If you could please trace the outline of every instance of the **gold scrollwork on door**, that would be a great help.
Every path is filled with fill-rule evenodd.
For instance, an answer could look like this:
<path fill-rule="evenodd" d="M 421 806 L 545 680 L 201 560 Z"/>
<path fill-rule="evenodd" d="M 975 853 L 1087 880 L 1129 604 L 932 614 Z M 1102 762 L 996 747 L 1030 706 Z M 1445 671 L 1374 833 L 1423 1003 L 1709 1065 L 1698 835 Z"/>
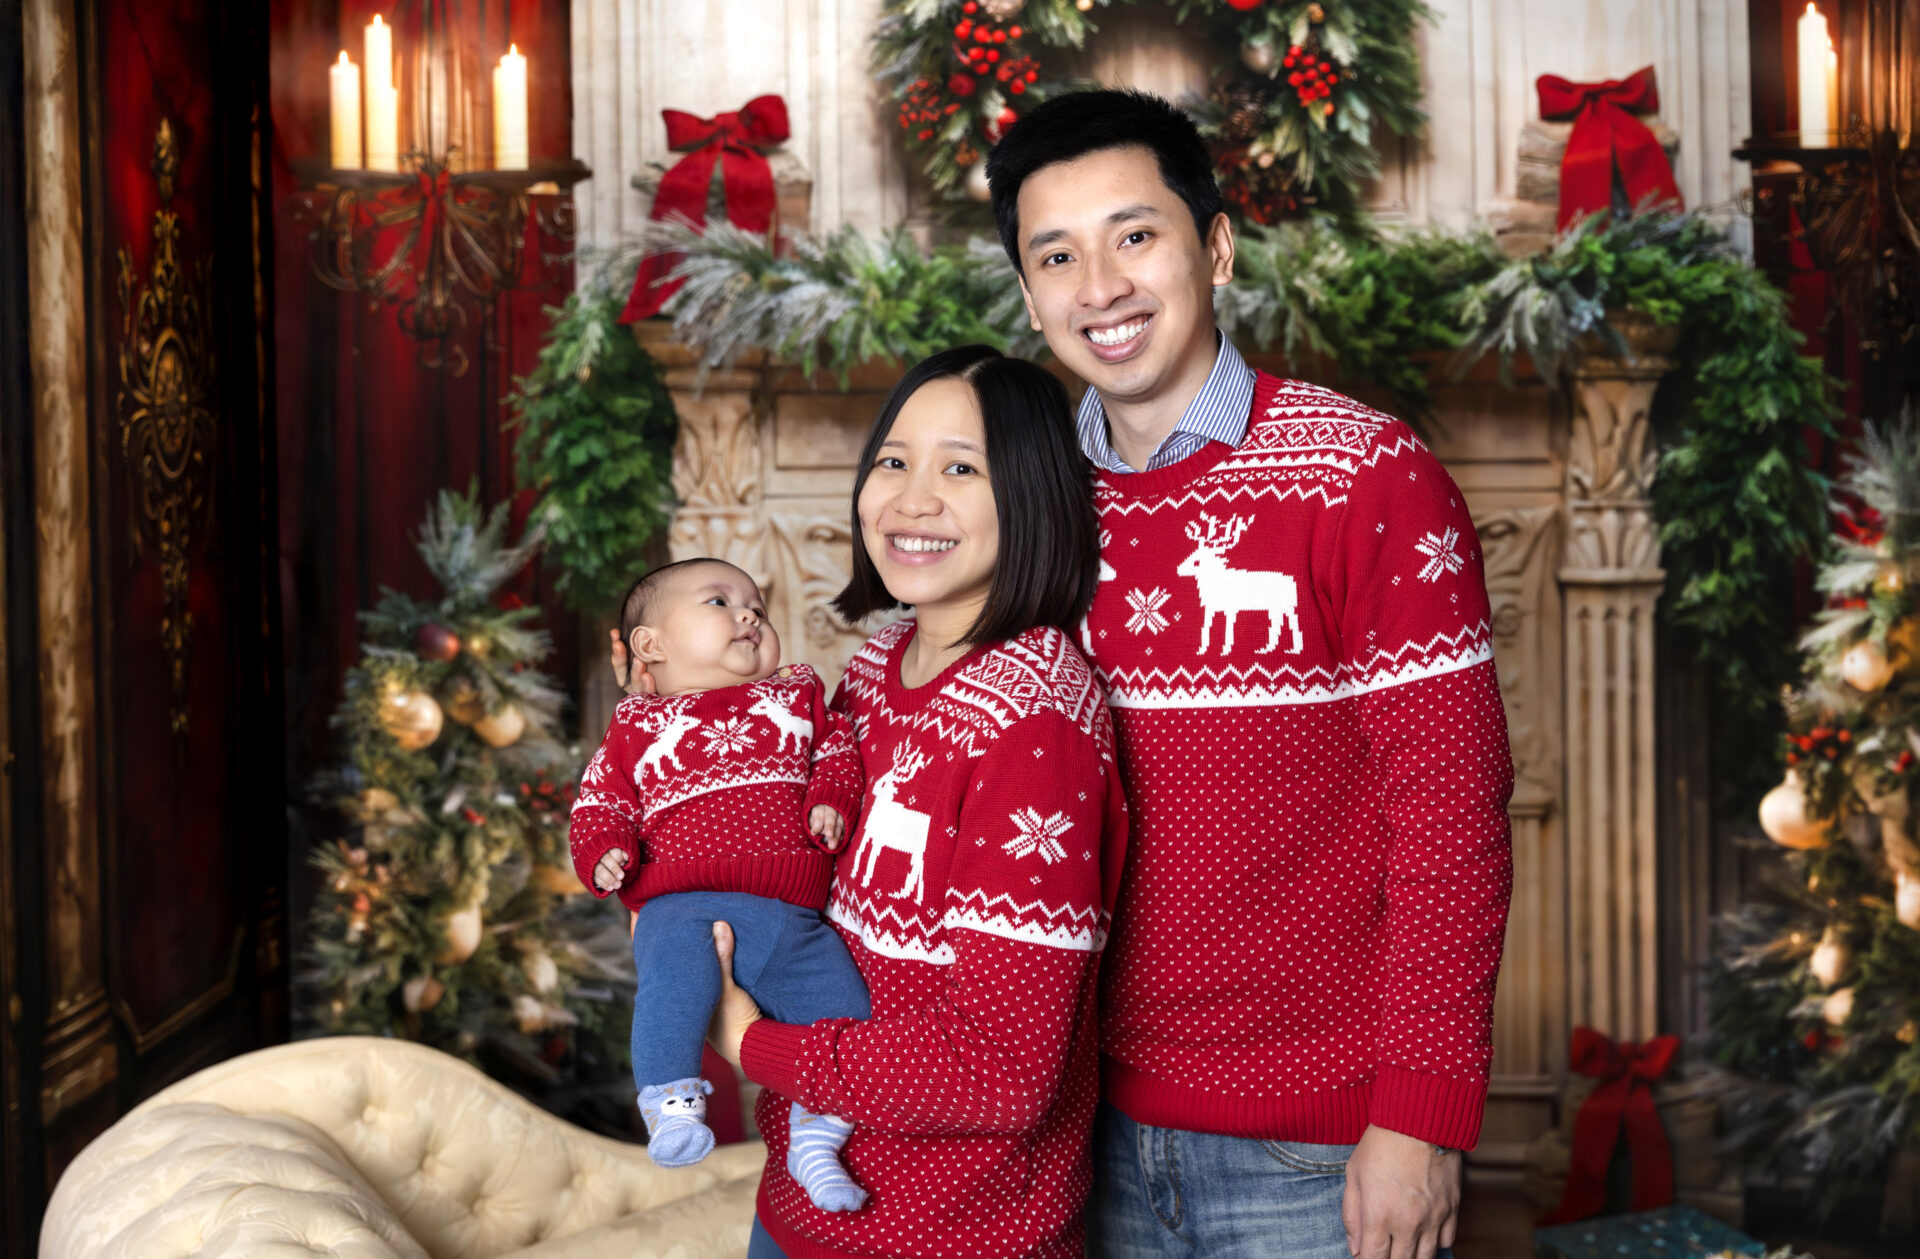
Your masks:
<path fill-rule="evenodd" d="M 152 545 L 158 553 L 164 608 L 160 629 L 171 692 L 170 716 L 173 733 L 183 739 L 187 731 L 187 670 L 193 626 L 189 602 L 189 550 L 205 520 L 210 499 L 215 417 L 209 404 L 214 367 L 207 326 L 209 263 L 184 264 L 179 256 L 180 222 L 170 207 L 180 158 L 172 126 L 163 118 L 154 140 L 152 170 L 163 201 L 153 218 L 153 258 L 146 277 L 136 279 L 131 248 L 120 247 L 117 291 L 125 315 L 118 353 L 120 449 L 130 487 L 129 530 L 136 560 Z"/>

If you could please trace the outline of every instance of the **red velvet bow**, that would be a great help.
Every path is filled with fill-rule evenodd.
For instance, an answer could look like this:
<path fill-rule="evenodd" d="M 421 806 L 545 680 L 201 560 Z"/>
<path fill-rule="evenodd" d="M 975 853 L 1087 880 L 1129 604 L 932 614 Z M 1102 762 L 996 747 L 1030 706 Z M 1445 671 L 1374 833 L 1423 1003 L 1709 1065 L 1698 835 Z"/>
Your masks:
<path fill-rule="evenodd" d="M 1556 75 L 1542 75 L 1536 82 L 1542 119 L 1553 121 L 1575 120 L 1561 167 L 1557 230 L 1563 230 L 1582 215 L 1610 208 L 1614 167 L 1618 166 L 1629 203 L 1637 208 L 1649 192 L 1659 201 L 1672 201 L 1676 208 L 1683 202 L 1664 150 L 1649 128 L 1632 114 L 1657 112 L 1658 100 L 1653 67 L 1649 66 L 1624 79 L 1578 85 Z"/>
<path fill-rule="evenodd" d="M 1571 1164 L 1561 1203 L 1541 1223 L 1545 1225 L 1569 1223 L 1596 1215 L 1606 1207 L 1606 1176 L 1614 1148 L 1624 1127 L 1632 1171 L 1632 1210 L 1643 1212 L 1672 1202 L 1673 1172 L 1671 1148 L 1656 1111 L 1651 1085 L 1668 1070 L 1681 1042 L 1674 1036 L 1658 1036 L 1640 1045 L 1618 1043 L 1591 1028 L 1577 1027 L 1571 1042 L 1570 1069 L 1602 1081 L 1584 1101 L 1575 1119 Z"/>
<path fill-rule="evenodd" d="M 790 135 L 788 114 L 782 97 L 765 94 L 748 102 L 742 109 L 705 119 L 677 110 L 662 110 L 670 149 L 688 154 L 663 175 L 649 217 L 658 221 L 675 214 L 697 225 L 705 225 L 709 190 L 716 162 L 721 165 L 727 220 L 737 228 L 762 234 L 770 228 L 775 202 L 775 188 L 770 165 L 758 149 L 783 143 Z M 666 278 L 678 260 L 678 255 L 655 255 L 644 258 L 620 322 L 632 322 L 656 314 L 683 282 Z"/>

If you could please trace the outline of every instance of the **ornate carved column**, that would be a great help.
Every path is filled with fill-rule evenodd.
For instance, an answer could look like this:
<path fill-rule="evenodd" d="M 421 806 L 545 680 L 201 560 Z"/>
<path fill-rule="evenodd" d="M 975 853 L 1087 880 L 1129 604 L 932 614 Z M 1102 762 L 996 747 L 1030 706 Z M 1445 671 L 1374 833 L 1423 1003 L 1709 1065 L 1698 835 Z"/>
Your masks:
<path fill-rule="evenodd" d="M 1574 410 L 1565 481 L 1565 543 L 1559 577 L 1564 595 L 1569 1017 L 1613 1036 L 1641 1040 L 1655 1033 L 1658 1016 L 1654 719 L 1654 614 L 1664 578 L 1649 494 L 1656 454 L 1648 448 L 1649 407 L 1678 333 L 1629 316 L 1615 321 L 1633 351 L 1629 358 L 1612 355 L 1591 337 L 1573 366 Z"/>
<path fill-rule="evenodd" d="M 33 398 L 33 508 L 37 523 L 38 669 L 41 698 L 41 802 L 43 854 L 45 1024 L 40 1031 L 40 1122 L 47 1126 L 115 1080 L 119 1066 L 108 1009 L 102 958 L 99 796 L 95 702 L 94 572 L 88 398 L 88 330 L 80 112 L 82 67 L 70 5 L 32 0 L 25 7 L 27 261 L 34 302 L 28 349 Z"/>

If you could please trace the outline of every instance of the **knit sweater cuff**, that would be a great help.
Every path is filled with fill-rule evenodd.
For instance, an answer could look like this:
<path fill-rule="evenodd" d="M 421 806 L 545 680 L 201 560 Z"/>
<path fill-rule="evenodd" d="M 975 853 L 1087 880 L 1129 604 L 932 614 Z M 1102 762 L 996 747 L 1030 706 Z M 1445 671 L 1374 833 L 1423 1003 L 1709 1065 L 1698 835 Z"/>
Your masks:
<path fill-rule="evenodd" d="M 1488 1090 L 1486 1079 L 1463 1081 L 1382 1064 L 1376 1069 L 1370 1101 L 1369 1123 L 1451 1149 L 1470 1150 L 1477 1144 Z"/>
<path fill-rule="evenodd" d="M 577 827 L 569 837 L 569 848 L 577 877 L 595 897 L 603 899 L 613 893 L 600 889 L 594 882 L 593 873 L 597 864 L 608 852 L 619 850 L 628 852 L 629 860 L 623 871 L 623 881 L 630 879 L 634 872 L 633 855 L 616 827 L 608 824 L 589 827 Z"/>
<path fill-rule="evenodd" d="M 844 834 L 850 836 L 856 824 L 861 800 L 860 795 L 839 784 L 817 779 L 810 783 L 805 797 L 803 820 L 811 830 L 811 813 L 815 806 L 826 805 L 834 809 L 840 816 L 844 824 Z M 809 835 L 815 846 L 825 847 L 821 836 Z"/>
<path fill-rule="evenodd" d="M 802 1083 L 799 1064 L 808 1027 L 763 1018 L 750 1025 L 744 1036 L 741 1051 L 741 1068 L 749 1079 L 792 1100 L 799 1099 Z"/>

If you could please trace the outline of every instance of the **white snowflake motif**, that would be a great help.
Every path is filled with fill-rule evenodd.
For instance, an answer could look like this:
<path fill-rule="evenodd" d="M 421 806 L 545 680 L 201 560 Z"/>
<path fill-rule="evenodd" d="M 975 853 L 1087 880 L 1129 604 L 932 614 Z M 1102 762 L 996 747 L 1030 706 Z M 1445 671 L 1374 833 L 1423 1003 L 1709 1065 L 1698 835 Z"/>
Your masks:
<path fill-rule="evenodd" d="M 1063 812 L 1056 812 L 1044 818 L 1034 809 L 1030 807 L 1015 811 L 1010 816 L 1010 820 L 1020 833 L 1003 845 L 1003 849 L 1017 859 L 1037 853 L 1048 866 L 1064 858 L 1066 853 L 1059 839 L 1075 825 Z"/>
<path fill-rule="evenodd" d="M 1132 613 L 1127 622 L 1127 629 L 1136 635 L 1141 633 L 1156 634 L 1167 628 L 1169 621 L 1161 610 L 1170 597 L 1170 592 L 1156 586 L 1150 590 L 1135 588 L 1125 596 Z"/>
<path fill-rule="evenodd" d="M 706 732 L 705 752 L 710 756 L 744 752 L 752 748 L 755 743 L 754 737 L 747 733 L 748 722 L 742 718 L 731 718 L 717 723 Z"/>
<path fill-rule="evenodd" d="M 1418 579 L 1436 583 L 1442 575 L 1456 573 L 1464 567 L 1464 561 L 1455 548 L 1459 538 L 1458 530 L 1448 526 L 1442 535 L 1429 530 L 1421 540 L 1414 544 L 1416 551 L 1428 557 L 1427 562 L 1417 575 Z"/>

